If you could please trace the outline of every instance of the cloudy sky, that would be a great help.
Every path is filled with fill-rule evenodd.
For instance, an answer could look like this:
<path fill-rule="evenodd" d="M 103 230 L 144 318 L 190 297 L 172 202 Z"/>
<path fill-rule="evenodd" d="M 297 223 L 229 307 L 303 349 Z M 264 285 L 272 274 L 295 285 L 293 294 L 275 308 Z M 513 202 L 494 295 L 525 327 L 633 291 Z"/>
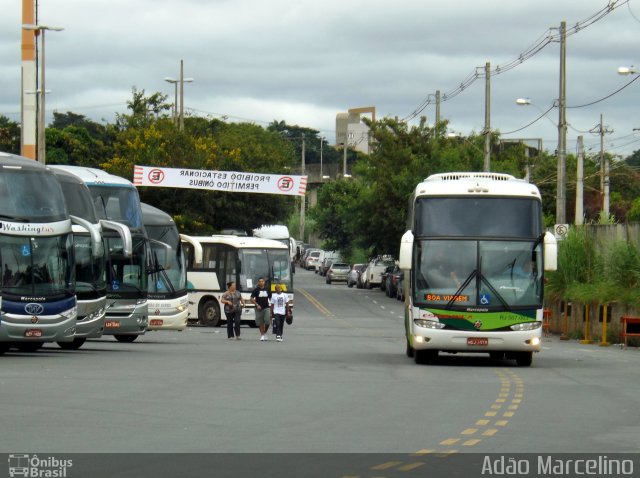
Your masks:
<path fill-rule="evenodd" d="M 640 80 L 605 100 L 586 106 L 610 95 L 639 76 L 619 76 L 618 67 L 640 64 L 640 0 L 447 0 L 319 0 L 39 0 L 39 24 L 64 27 L 64 31 L 46 33 L 47 111 L 76 112 L 97 120 L 113 121 L 116 112 L 125 112 L 132 87 L 167 94 L 172 102 L 175 89 L 163 77 L 178 77 L 180 60 L 184 59 L 185 75 L 195 80 L 185 86 L 185 108 L 193 114 L 266 125 L 275 119 L 315 129 L 334 143 L 336 113 L 355 107 L 376 106 L 378 116 L 409 117 L 436 89 L 447 95 L 489 61 L 492 68 L 508 64 L 547 35 L 555 35 L 563 19 L 569 27 L 586 26 L 567 38 L 567 89 L 568 151 L 575 151 L 576 137 L 581 134 L 590 153 L 600 151 L 599 135 L 588 132 L 597 126 L 603 113 L 605 126 L 613 132 L 605 136 L 605 150 L 624 156 L 640 148 L 638 105 L 640 101 Z M 516 131 L 542 115 L 559 96 L 559 43 L 553 42 L 515 68 L 491 77 L 491 127 L 502 132 Z M 0 18 L 0 114 L 19 121 L 21 0 L 3 0 Z M 441 116 L 450 121 L 450 130 L 464 135 L 484 129 L 485 80 L 481 77 L 458 94 L 441 103 Z M 542 138 L 546 149 L 553 151 L 557 145 L 558 109 L 554 108 L 536 123 L 503 138 Z M 618 7 L 588 27 L 584 22 L 609 5 Z M 436 109 L 430 104 L 422 112 L 432 123 Z M 516 98 L 530 98 L 532 106 L 517 106 Z"/>

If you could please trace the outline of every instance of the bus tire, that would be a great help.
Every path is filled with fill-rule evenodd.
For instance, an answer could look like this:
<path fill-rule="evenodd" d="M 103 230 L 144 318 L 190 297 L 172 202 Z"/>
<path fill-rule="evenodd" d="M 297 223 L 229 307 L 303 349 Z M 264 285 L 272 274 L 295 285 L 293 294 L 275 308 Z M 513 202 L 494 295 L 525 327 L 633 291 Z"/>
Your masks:
<path fill-rule="evenodd" d="M 326 279 L 326 284 L 330 284 L 329 285 L 331 284 L 331 280 L 330 279 Z"/>
<path fill-rule="evenodd" d="M 212 327 L 217 327 L 220 323 L 221 318 L 220 315 L 220 309 L 216 301 L 210 300 L 205 302 L 201 310 L 200 317 L 201 325 Z"/>
<path fill-rule="evenodd" d="M 15 342 L 13 345 L 18 351 L 23 352 L 35 352 L 44 346 L 44 342 L 38 342 Z"/>
<path fill-rule="evenodd" d="M 531 365 L 532 363 L 533 352 L 521 352 L 515 355 L 516 363 L 516 364 L 521 367 L 527 367 Z"/>
<path fill-rule="evenodd" d="M 413 348 L 409 343 L 408 338 L 406 341 L 406 353 L 407 357 L 412 358 L 414 357 L 415 351 Z"/>
<path fill-rule="evenodd" d="M 114 336 L 117 341 L 125 343 L 131 343 L 135 341 L 138 337 L 138 335 L 130 334 L 115 334 Z"/>
<path fill-rule="evenodd" d="M 77 337 L 71 342 L 57 342 L 60 347 L 64 350 L 76 350 L 80 348 L 86 341 L 86 338 L 82 337 Z"/>

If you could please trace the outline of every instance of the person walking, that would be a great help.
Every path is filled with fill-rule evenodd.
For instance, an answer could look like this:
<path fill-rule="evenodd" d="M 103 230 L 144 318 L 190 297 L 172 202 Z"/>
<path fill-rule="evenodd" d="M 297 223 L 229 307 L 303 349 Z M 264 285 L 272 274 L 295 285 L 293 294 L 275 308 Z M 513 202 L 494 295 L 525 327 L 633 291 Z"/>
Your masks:
<path fill-rule="evenodd" d="M 251 292 L 251 301 L 255 306 L 255 320 L 256 324 L 259 328 L 261 336 L 259 341 L 264 341 L 268 340 L 267 336 L 267 332 L 271 324 L 270 317 L 270 301 L 272 294 L 266 287 L 264 278 L 260 277 L 258 280 L 257 287 Z"/>
<path fill-rule="evenodd" d="M 273 326 L 274 333 L 276 334 L 276 339 L 279 343 L 283 341 L 283 331 L 285 319 L 290 302 L 287 294 L 282 291 L 282 286 L 278 283 L 275 287 L 275 292 L 272 296 L 271 301 L 271 312 L 274 321 Z"/>
<path fill-rule="evenodd" d="M 224 310 L 227 320 L 227 329 L 228 339 L 233 339 L 235 334 L 235 339 L 240 341 L 240 326 L 242 309 L 245 305 L 244 299 L 242 297 L 241 293 L 237 290 L 235 282 L 232 281 L 227 283 L 227 291 L 222 296 L 221 300 L 224 305 Z"/>

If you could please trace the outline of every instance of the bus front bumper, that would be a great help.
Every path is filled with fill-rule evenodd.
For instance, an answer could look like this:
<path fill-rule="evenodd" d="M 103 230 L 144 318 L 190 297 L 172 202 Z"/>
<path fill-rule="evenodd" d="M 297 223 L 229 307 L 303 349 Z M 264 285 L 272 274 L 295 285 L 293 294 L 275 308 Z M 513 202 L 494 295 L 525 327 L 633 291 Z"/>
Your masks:
<path fill-rule="evenodd" d="M 0 316 L 0 342 L 69 342 L 73 341 L 76 331 L 76 316 L 77 312 L 75 308 L 64 316 L 60 315 L 44 316 L 33 316 L 19 315 L 4 313 Z"/>
<path fill-rule="evenodd" d="M 411 345 L 415 350 L 436 350 L 456 352 L 479 353 L 487 353 L 495 351 L 514 352 L 539 352 L 541 348 L 541 328 L 525 331 L 503 331 L 497 332 L 445 330 L 431 329 L 415 326 L 412 328 Z"/>

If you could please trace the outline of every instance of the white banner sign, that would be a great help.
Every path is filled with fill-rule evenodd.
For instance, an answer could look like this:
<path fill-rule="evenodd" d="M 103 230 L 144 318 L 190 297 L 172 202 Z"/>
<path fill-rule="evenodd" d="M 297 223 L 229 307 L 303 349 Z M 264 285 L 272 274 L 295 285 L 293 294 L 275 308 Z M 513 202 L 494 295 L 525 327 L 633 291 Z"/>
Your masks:
<path fill-rule="evenodd" d="M 307 176 L 283 175 L 224 171 L 183 169 L 146 166 L 134 166 L 134 185 L 139 186 L 183 188 L 217 191 L 241 192 L 305 196 L 307 182 Z"/>

